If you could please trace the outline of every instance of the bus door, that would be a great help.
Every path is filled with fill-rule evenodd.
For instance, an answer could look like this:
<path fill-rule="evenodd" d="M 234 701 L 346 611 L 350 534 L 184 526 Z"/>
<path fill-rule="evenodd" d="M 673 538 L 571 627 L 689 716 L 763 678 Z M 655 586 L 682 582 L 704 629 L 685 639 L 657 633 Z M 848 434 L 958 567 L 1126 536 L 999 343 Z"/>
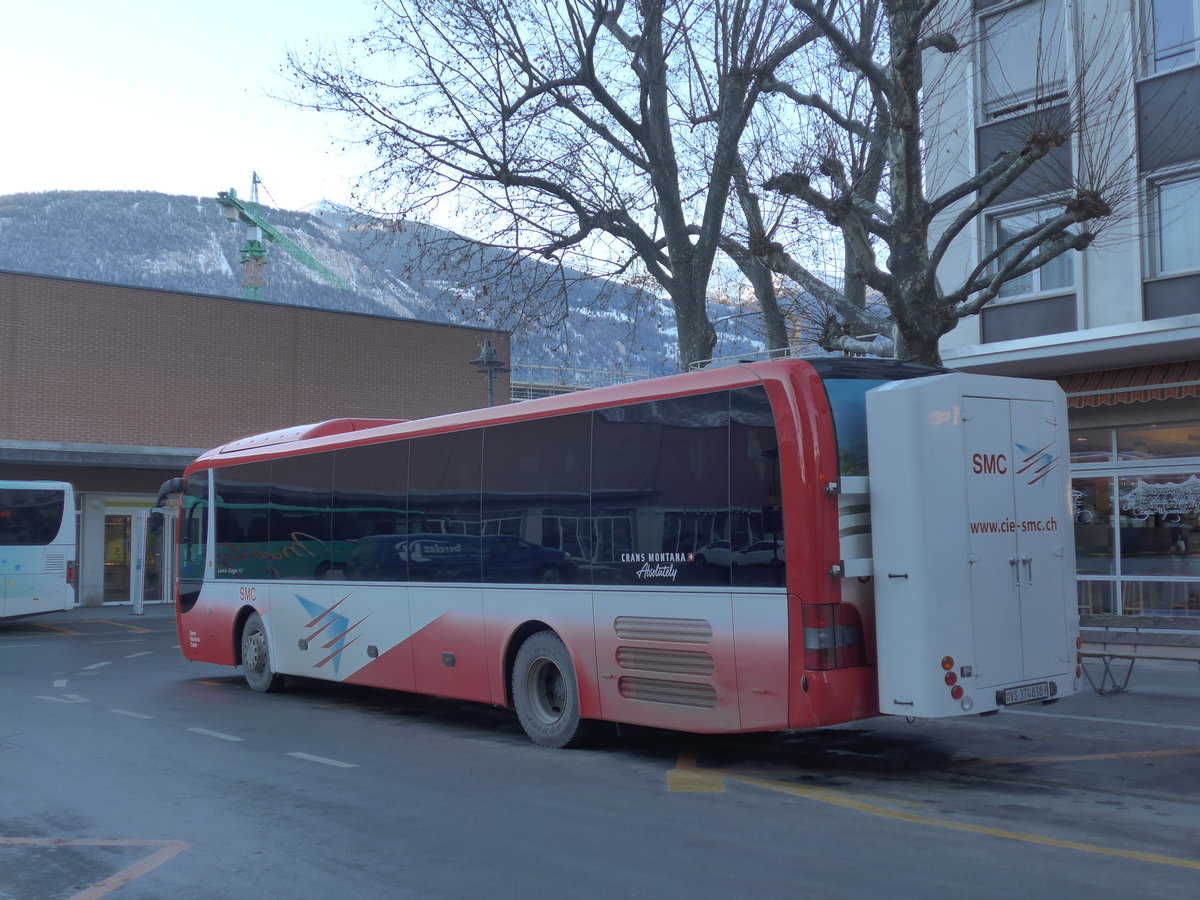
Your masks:
<path fill-rule="evenodd" d="M 963 404 L 967 464 L 967 504 L 972 525 L 969 537 L 970 569 L 974 635 L 982 686 L 1007 684 L 1053 675 L 1063 670 L 1062 650 L 1068 644 L 1062 597 L 1070 592 L 1065 573 L 1062 511 L 1067 460 L 1061 458 L 1062 435 L 1067 423 L 1056 421 L 1054 403 L 1029 399 L 966 397 Z"/>

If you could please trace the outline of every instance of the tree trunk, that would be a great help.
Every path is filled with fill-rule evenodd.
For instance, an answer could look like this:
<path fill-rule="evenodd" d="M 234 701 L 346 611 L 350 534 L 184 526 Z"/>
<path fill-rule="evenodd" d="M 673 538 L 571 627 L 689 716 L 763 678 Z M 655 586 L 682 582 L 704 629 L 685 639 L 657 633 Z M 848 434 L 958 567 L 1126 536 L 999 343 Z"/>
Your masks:
<path fill-rule="evenodd" d="M 690 371 L 693 364 L 707 361 L 712 358 L 717 339 L 715 329 L 707 314 L 705 293 L 691 279 L 684 277 L 675 282 L 670 295 L 674 309 L 679 351 L 679 365 L 682 372 Z"/>

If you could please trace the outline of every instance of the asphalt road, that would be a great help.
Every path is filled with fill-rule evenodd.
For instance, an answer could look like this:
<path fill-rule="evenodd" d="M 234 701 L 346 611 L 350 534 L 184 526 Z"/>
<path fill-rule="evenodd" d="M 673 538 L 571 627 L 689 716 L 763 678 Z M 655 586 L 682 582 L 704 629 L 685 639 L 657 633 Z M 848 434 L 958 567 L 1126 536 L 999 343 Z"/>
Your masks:
<path fill-rule="evenodd" d="M 763 897 L 1195 897 L 1200 877 L 1200 673 L 1192 664 L 1139 663 L 1126 694 L 1102 697 L 1090 693 L 993 717 L 917 723 L 890 718 L 810 732 L 716 738 L 629 728 L 587 751 L 552 751 L 530 744 L 508 711 L 400 694 L 307 683 L 279 696 L 251 693 L 235 670 L 187 662 L 179 655 L 170 610 L 152 607 L 141 618 L 120 607 L 0 624 L 0 898 L 154 898 Z"/>

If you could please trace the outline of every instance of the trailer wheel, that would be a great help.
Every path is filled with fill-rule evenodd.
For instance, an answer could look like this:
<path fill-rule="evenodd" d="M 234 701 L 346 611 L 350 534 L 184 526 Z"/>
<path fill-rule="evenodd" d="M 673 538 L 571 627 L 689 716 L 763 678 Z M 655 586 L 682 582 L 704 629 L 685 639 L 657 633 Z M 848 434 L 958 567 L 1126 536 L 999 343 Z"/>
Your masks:
<path fill-rule="evenodd" d="M 594 723 L 581 719 L 577 678 L 569 655 L 563 642 L 556 634 L 548 630 L 532 634 L 521 646 L 516 657 L 512 678 L 512 693 L 514 705 L 520 722 L 527 735 L 537 744 L 554 748 L 578 746 L 593 734 Z"/>
<path fill-rule="evenodd" d="M 241 638 L 241 657 L 244 679 L 251 689 L 262 692 L 271 692 L 279 690 L 283 683 L 283 677 L 273 670 L 269 656 L 267 638 L 261 616 L 255 612 L 248 617 L 243 628 Z"/>

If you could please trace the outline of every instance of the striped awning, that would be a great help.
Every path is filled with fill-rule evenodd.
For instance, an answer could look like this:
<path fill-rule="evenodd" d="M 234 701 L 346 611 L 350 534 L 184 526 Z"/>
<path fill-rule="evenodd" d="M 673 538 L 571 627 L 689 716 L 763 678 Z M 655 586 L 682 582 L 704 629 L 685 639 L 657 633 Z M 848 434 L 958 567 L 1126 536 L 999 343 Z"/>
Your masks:
<path fill-rule="evenodd" d="M 1200 360 L 1189 361 L 1060 376 L 1056 379 L 1068 396 L 1068 405 L 1072 408 L 1094 407 L 1162 400 L 1200 397 Z"/>

